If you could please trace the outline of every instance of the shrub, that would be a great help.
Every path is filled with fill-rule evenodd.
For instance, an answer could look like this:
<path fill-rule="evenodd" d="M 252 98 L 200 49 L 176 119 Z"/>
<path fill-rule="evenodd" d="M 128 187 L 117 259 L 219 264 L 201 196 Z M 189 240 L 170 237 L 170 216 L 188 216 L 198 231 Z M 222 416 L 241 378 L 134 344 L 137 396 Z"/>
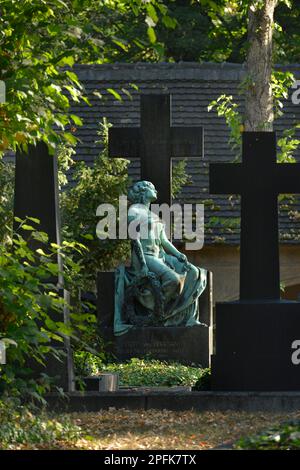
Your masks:
<path fill-rule="evenodd" d="M 128 257 L 130 245 L 127 240 L 99 240 L 96 235 L 96 227 L 99 220 L 96 215 L 97 208 L 101 203 L 111 204 L 118 209 L 119 197 L 127 192 L 127 160 L 110 159 L 102 155 L 96 159 L 93 167 L 88 167 L 82 162 L 77 165 L 75 175 L 77 182 L 76 187 L 71 187 L 62 194 L 61 200 L 63 227 L 63 238 L 68 241 L 74 241 L 85 244 L 88 249 L 82 259 L 84 278 L 84 285 L 86 290 L 94 290 L 94 285 L 97 278 L 97 272 L 108 270 L 116 266 Z"/>
<path fill-rule="evenodd" d="M 17 445 L 27 444 L 52 444 L 56 441 L 69 441 L 79 438 L 81 433 L 81 429 L 72 423 L 68 417 L 62 416 L 58 419 L 53 415 L 40 410 L 35 415 L 35 411 L 27 407 L 21 406 L 12 401 L 0 401 L 0 449 L 9 449 Z"/>
<path fill-rule="evenodd" d="M 123 363 L 113 363 L 105 364 L 101 357 L 86 353 L 75 353 L 75 364 L 77 374 L 81 376 L 97 375 L 103 372 L 117 372 L 120 376 L 120 385 L 125 386 L 192 386 L 201 379 L 202 374 L 206 370 L 195 366 L 188 366 L 173 362 L 168 362 L 151 359 L 140 359 L 134 358 L 127 362 Z"/>
<path fill-rule="evenodd" d="M 234 447 L 238 449 L 261 450 L 300 450 L 300 420 L 294 420 L 283 424 L 275 428 L 273 428 L 257 435 L 244 438 L 240 439 Z"/>
<path fill-rule="evenodd" d="M 51 381 L 44 373 L 35 381 L 28 366 L 28 359 L 44 366 L 48 353 L 57 357 L 58 351 L 53 345 L 54 340 L 56 344 L 63 343 L 66 336 L 75 336 L 76 329 L 85 330 L 85 321 L 91 320 L 89 316 L 76 312 L 71 312 L 73 323 L 65 324 L 64 319 L 65 300 L 59 296 L 58 286 L 52 283 L 51 279 L 59 276 L 58 253 L 62 257 L 65 270 L 64 275 L 66 287 L 71 287 L 71 283 L 76 281 L 81 269 L 80 265 L 72 260 L 73 251 L 83 252 L 84 247 L 74 243 L 69 245 L 65 243 L 62 248 L 54 244 L 49 247 L 47 234 L 36 230 L 33 225 L 38 226 L 38 220 L 29 218 L 25 221 L 20 221 L 18 232 L 14 234 L 10 244 L 0 244 L 0 339 L 4 338 L 12 344 L 7 351 L 7 364 L 0 366 L 0 393 L 15 394 L 24 396 L 27 392 L 33 397 L 38 398 L 48 389 Z"/>
<path fill-rule="evenodd" d="M 119 196 L 127 193 L 129 183 L 128 168 L 129 161 L 124 159 L 108 159 L 108 130 L 110 125 L 104 120 L 99 133 L 101 139 L 98 143 L 104 145 L 104 150 L 95 160 L 92 167 L 87 166 L 85 162 L 75 162 L 73 175 L 75 186 L 69 185 L 61 195 L 61 208 L 63 227 L 63 238 L 68 241 L 74 241 L 85 244 L 88 249 L 82 259 L 83 271 L 83 282 L 85 290 L 95 290 L 95 283 L 98 271 L 108 270 L 116 266 L 128 257 L 130 245 L 127 240 L 99 240 L 96 235 L 96 227 L 99 220 L 96 215 L 97 206 L 104 203 L 111 204 L 118 210 Z M 60 160 L 66 159 L 60 151 Z"/>
<path fill-rule="evenodd" d="M 193 390 L 196 391 L 210 390 L 211 388 L 211 369 L 207 368 L 208 369 L 204 369 L 201 375 L 198 380 L 197 380 L 193 386 Z"/>
<path fill-rule="evenodd" d="M 1 222 L 0 227 L 0 243 L 6 242 L 9 237 L 12 231 L 13 213 L 13 206 L 14 184 L 14 166 L 10 164 L 4 163 L 0 158 L 0 218 Z"/>

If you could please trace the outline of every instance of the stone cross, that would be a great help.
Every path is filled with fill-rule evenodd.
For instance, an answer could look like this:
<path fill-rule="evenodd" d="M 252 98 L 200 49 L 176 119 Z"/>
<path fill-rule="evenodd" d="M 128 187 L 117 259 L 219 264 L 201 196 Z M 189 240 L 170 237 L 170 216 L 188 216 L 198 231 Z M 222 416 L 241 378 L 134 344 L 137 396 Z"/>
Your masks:
<path fill-rule="evenodd" d="M 278 204 L 277 200 L 279 194 L 300 193 L 300 164 L 276 164 L 276 134 L 272 132 L 243 132 L 243 162 L 236 164 L 210 164 L 210 194 L 241 194 L 241 230 L 240 253 L 240 300 L 272 300 L 280 299 L 278 216 Z"/>
<path fill-rule="evenodd" d="M 150 95 L 141 95 L 141 126 L 138 128 L 114 127 L 109 130 L 109 157 L 140 158 L 141 162 L 141 179 L 151 181 L 158 191 L 158 204 L 171 203 L 171 180 L 172 176 L 171 167 L 171 158 L 199 157 L 203 157 L 203 127 L 171 127 L 171 99 L 170 95 L 158 95 L 152 94 Z"/>

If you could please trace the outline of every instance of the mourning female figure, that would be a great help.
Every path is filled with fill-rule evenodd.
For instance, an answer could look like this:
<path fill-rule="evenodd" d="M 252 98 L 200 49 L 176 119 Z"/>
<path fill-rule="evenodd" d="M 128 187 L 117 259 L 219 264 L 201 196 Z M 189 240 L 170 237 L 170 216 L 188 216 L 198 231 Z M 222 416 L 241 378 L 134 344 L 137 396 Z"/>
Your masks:
<path fill-rule="evenodd" d="M 145 181 L 138 181 L 129 191 L 128 198 L 131 203 L 128 212 L 128 223 L 132 236 L 131 246 L 132 244 L 131 263 L 129 267 L 121 266 L 117 269 L 116 276 L 114 334 L 121 335 L 135 326 L 191 326 L 199 324 L 199 318 L 198 299 L 206 287 L 207 271 L 188 262 L 186 256 L 177 250 L 167 237 L 164 222 L 151 210 L 150 206 L 157 198 L 157 193 L 153 183 Z"/>

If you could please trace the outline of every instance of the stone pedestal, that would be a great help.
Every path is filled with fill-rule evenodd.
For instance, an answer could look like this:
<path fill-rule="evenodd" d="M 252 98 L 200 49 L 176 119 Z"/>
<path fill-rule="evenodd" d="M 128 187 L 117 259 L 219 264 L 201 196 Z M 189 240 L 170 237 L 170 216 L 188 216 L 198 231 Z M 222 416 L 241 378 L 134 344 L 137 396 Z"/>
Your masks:
<path fill-rule="evenodd" d="M 133 358 L 146 358 L 157 359 L 163 361 L 174 361 L 189 365 L 194 363 L 203 367 L 209 367 L 210 357 L 210 351 L 208 346 L 210 333 L 210 326 L 202 326 L 182 327 L 138 327 L 119 337 L 115 337 L 111 328 L 106 327 L 102 331 L 104 338 L 110 340 L 112 345 L 112 351 L 119 361 L 124 361 Z"/>
<path fill-rule="evenodd" d="M 293 344 L 296 340 L 300 340 L 300 302 L 284 301 L 261 301 L 245 302 L 237 302 L 219 303 L 216 307 L 216 355 L 212 357 L 212 390 L 253 391 L 300 391 L 300 365 L 294 364 L 291 357 L 295 351 Z"/>
<path fill-rule="evenodd" d="M 210 357 L 212 353 L 212 330 L 213 326 L 212 315 L 212 273 L 208 273 L 208 282 L 205 290 L 199 299 L 200 322 L 204 325 L 188 327 L 135 327 L 126 334 L 116 337 L 113 333 L 114 303 L 114 272 L 99 273 L 98 280 L 98 315 L 100 331 L 104 339 L 110 346 L 111 351 L 116 356 L 117 360 L 122 361 L 135 357 L 143 358 L 148 357 L 160 360 L 173 361 L 177 361 L 186 364 L 197 364 L 203 367 L 209 367 L 210 363 Z"/>

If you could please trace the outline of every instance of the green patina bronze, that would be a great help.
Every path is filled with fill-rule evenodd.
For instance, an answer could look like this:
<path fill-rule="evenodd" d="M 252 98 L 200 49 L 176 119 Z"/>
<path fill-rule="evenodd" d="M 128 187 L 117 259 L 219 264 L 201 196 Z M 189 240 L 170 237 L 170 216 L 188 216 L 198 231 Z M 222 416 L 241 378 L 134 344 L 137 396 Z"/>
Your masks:
<path fill-rule="evenodd" d="M 128 223 L 139 227 L 139 235 L 132 242 L 131 267 L 120 266 L 116 272 L 115 308 L 114 329 L 115 336 L 123 334 L 135 326 L 191 326 L 200 324 L 199 319 L 198 299 L 206 287 L 207 277 L 207 271 L 191 264 L 187 259 L 168 239 L 166 235 L 164 222 L 150 210 L 150 204 L 157 199 L 157 191 L 152 183 L 145 181 L 141 181 L 134 184 L 127 196 L 132 203 L 128 211 Z M 147 237 L 141 236 L 145 227 L 147 228 Z"/>

